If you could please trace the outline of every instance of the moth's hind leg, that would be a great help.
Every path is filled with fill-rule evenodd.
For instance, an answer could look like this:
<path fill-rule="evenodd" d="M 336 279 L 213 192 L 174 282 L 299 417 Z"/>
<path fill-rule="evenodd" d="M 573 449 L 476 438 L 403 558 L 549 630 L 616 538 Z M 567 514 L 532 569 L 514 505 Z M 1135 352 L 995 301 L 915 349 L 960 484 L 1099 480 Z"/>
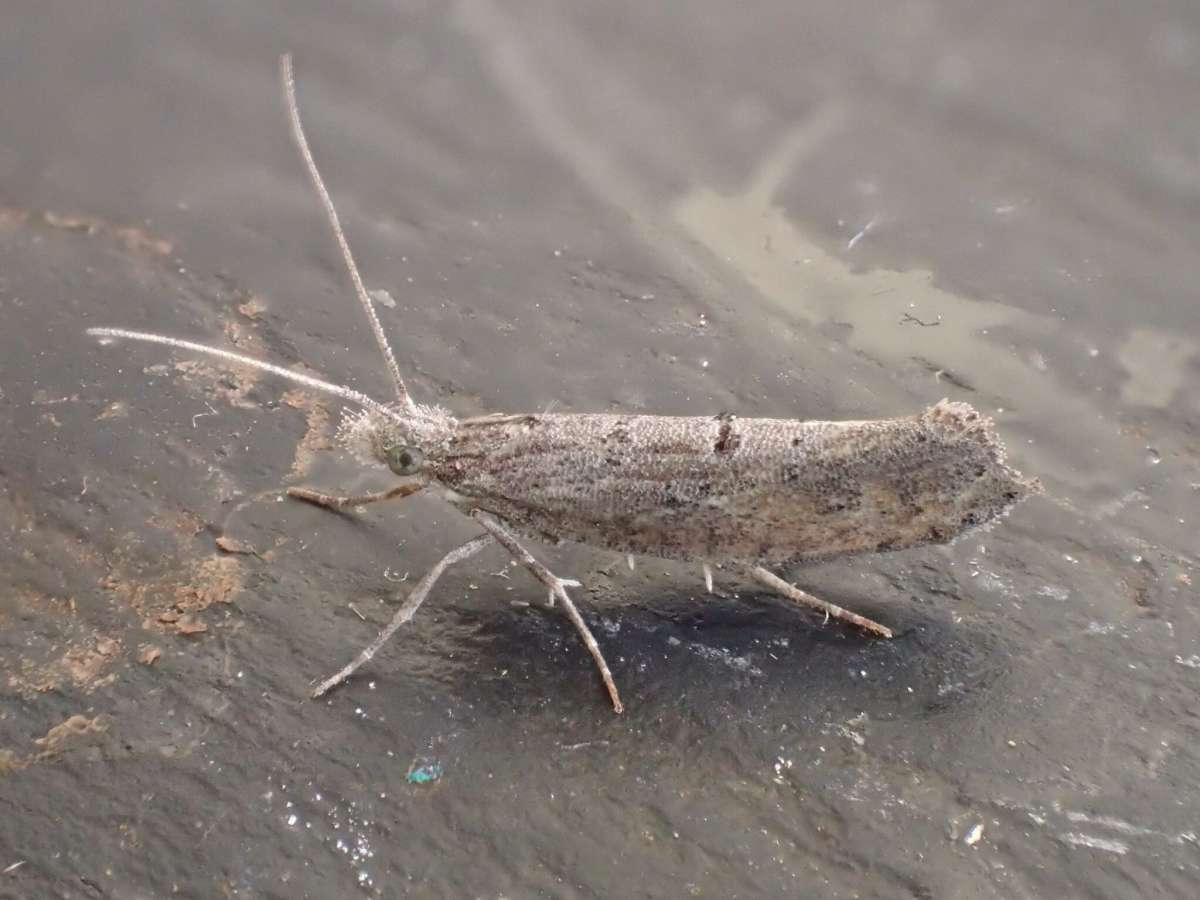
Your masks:
<path fill-rule="evenodd" d="M 406 497 L 421 490 L 425 483 L 413 483 L 405 482 L 385 491 L 356 495 L 336 495 L 304 487 L 289 487 L 286 492 L 289 496 L 333 510 L 338 511 L 371 503 Z"/>
<path fill-rule="evenodd" d="M 833 617 L 857 626 L 885 638 L 893 638 L 892 630 L 878 623 L 836 605 L 820 599 L 803 591 L 761 566 L 755 565 L 746 565 L 743 570 L 753 579 L 792 600 L 815 608 L 824 612 L 827 618 Z"/>

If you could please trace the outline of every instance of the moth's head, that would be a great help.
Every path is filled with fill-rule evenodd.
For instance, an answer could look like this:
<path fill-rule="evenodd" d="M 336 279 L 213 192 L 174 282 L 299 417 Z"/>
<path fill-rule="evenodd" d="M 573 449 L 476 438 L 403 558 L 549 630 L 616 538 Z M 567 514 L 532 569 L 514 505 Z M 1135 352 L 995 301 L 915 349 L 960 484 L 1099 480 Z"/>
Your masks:
<path fill-rule="evenodd" d="M 442 407 L 415 405 L 411 408 L 370 409 L 359 411 L 346 411 L 336 436 L 340 443 L 365 461 L 382 463 L 398 476 L 420 475 L 428 462 L 438 459 L 445 451 L 457 426 L 456 419 Z"/>

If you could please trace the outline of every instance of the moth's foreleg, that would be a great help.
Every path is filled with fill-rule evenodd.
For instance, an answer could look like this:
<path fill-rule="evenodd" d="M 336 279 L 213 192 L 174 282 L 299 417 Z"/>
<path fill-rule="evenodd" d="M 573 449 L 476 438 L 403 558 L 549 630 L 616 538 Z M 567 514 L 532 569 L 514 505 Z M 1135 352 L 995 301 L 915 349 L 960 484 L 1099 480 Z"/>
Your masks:
<path fill-rule="evenodd" d="M 371 659 L 390 638 L 398 628 L 412 618 L 446 568 L 453 564 L 469 558 L 493 542 L 494 538 L 488 534 L 473 539 L 447 553 L 413 588 L 408 597 L 398 610 L 391 621 L 375 639 L 350 663 L 333 675 L 321 682 L 312 692 L 312 698 L 318 698 L 345 680 L 356 670 Z"/>
<path fill-rule="evenodd" d="M 579 586 L 579 582 L 560 578 L 552 573 L 529 553 L 508 530 L 496 520 L 481 511 L 477 510 L 471 514 L 514 558 L 525 566 L 550 592 L 552 598 L 557 598 L 589 651 L 598 669 L 615 711 L 619 713 L 623 712 L 623 705 L 610 670 L 596 640 L 566 591 L 568 586 Z"/>
<path fill-rule="evenodd" d="M 845 621 L 886 638 L 893 638 L 892 630 L 878 623 L 831 603 L 829 603 L 803 591 L 761 566 L 755 565 L 746 565 L 743 570 L 753 579 L 794 601 L 811 606 L 824 612 L 827 616 Z"/>
<path fill-rule="evenodd" d="M 335 495 L 303 487 L 289 487 L 286 492 L 289 496 L 336 511 L 377 502 L 406 497 L 421 490 L 425 484 L 405 482 L 388 490 L 359 495 Z"/>

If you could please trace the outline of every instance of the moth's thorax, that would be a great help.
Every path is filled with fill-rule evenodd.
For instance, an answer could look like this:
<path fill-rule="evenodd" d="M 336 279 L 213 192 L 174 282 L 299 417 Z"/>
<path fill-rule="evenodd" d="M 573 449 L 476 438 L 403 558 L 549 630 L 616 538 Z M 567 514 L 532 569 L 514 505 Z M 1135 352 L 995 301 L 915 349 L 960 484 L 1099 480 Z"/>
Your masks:
<path fill-rule="evenodd" d="M 444 454 L 457 430 L 457 421 L 448 411 L 440 407 L 415 404 L 411 407 L 390 407 L 386 413 L 375 410 L 345 411 L 336 437 L 342 445 L 362 459 L 386 464 L 388 449 L 395 447 L 408 447 L 420 450 L 427 460 L 433 460 Z"/>

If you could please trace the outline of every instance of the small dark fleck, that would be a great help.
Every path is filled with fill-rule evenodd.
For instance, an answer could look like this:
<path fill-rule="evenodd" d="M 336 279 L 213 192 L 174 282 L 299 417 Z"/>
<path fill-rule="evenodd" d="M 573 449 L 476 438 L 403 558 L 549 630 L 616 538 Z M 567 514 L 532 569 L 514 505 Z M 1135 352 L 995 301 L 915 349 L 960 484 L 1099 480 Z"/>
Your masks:
<path fill-rule="evenodd" d="M 733 416 L 724 417 L 718 417 L 721 423 L 717 439 L 714 445 L 714 452 L 719 455 L 735 452 L 741 442 L 741 435 L 733 431 Z"/>

